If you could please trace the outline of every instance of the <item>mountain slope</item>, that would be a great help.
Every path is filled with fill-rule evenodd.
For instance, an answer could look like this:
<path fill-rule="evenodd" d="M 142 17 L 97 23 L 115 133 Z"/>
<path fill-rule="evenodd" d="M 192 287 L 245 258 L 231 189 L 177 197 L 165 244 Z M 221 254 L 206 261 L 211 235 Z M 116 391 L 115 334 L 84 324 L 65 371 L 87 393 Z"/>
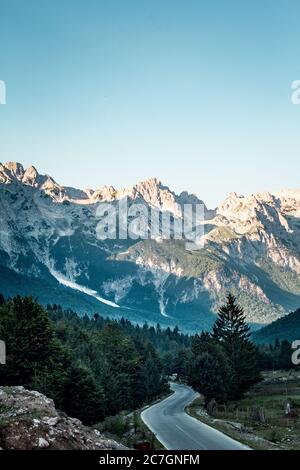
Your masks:
<path fill-rule="evenodd" d="M 274 343 L 276 339 L 283 340 L 287 340 L 291 342 L 300 339 L 300 309 L 287 315 L 268 325 L 253 333 L 253 337 L 254 341 L 260 344 L 270 344 Z"/>
<path fill-rule="evenodd" d="M 245 197 L 233 193 L 215 210 L 209 210 L 204 206 L 204 221 L 198 221 L 204 228 L 204 249 L 187 251 L 184 239 L 179 241 L 175 221 L 182 221 L 182 209 L 185 204 L 202 204 L 200 199 L 185 192 L 177 195 L 155 177 L 131 187 L 118 190 L 109 185 L 93 191 L 61 186 L 50 176 L 42 175 L 32 166 L 26 169 L 19 163 L 9 162 L 0 166 L 0 266 L 2 270 L 0 289 L 7 295 L 32 291 L 42 303 L 60 303 L 66 308 L 71 307 L 78 311 L 92 313 L 99 310 L 105 314 L 116 316 L 123 314 L 134 321 L 147 320 L 154 323 L 178 324 L 187 330 L 210 328 L 214 320 L 217 307 L 229 290 L 236 295 L 245 308 L 249 322 L 265 324 L 279 318 L 300 305 L 300 191 L 284 191 L 278 194 L 260 193 Z M 127 197 L 130 216 L 126 223 L 135 236 L 128 239 L 106 239 L 99 237 L 98 225 L 107 204 L 110 203 L 118 216 L 120 204 Z M 166 239 L 160 222 L 168 213 L 171 218 L 171 239 Z M 141 203 L 146 209 L 139 226 L 131 210 Z M 156 234 L 154 239 L 141 239 L 140 225 L 146 227 L 147 233 L 153 230 Z"/>

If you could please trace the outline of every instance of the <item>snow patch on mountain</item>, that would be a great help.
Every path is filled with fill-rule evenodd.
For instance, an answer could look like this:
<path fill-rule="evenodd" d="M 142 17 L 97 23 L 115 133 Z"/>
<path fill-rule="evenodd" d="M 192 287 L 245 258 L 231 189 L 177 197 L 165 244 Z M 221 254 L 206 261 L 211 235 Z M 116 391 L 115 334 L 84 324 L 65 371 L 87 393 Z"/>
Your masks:
<path fill-rule="evenodd" d="M 103 298 L 99 296 L 99 294 L 95 291 L 84 286 L 78 284 L 68 279 L 60 273 L 52 269 L 50 271 L 53 276 L 59 283 L 65 286 L 78 291 L 83 292 L 83 293 L 93 297 L 102 303 L 110 306 L 116 308 L 121 307 L 117 304 L 113 302 Z"/>
<path fill-rule="evenodd" d="M 205 206 L 205 248 L 189 254 L 176 240 L 166 240 L 156 224 L 147 219 L 143 221 L 146 227 L 157 232 L 156 240 L 104 241 L 96 238 L 97 208 L 103 203 L 111 202 L 117 210 L 119 201 L 126 197 L 130 206 L 142 202 L 149 212 L 158 216 L 169 215 L 180 218 L 183 205 L 203 203 L 197 196 L 184 192 L 177 195 L 156 178 L 151 178 L 129 188 L 117 189 L 112 186 L 85 190 L 62 186 L 49 175 L 41 175 L 32 165 L 26 169 L 19 163 L 8 162 L 0 165 L 0 249 L 1 265 L 28 276 L 38 278 L 51 272 L 61 284 L 80 291 L 110 305 L 119 306 L 119 302 L 142 306 L 144 299 L 148 306 L 153 302 L 163 316 L 173 315 L 174 305 L 181 304 L 200 310 L 203 296 L 211 302 L 211 310 L 215 309 L 228 290 L 232 290 L 248 303 L 249 317 L 256 322 L 272 320 L 293 308 L 297 308 L 298 296 L 300 304 L 300 190 L 284 190 L 276 193 L 260 192 L 245 197 L 232 192 L 217 209 L 210 211 Z M 103 299 L 95 289 L 95 277 L 101 291 L 115 302 Z"/>

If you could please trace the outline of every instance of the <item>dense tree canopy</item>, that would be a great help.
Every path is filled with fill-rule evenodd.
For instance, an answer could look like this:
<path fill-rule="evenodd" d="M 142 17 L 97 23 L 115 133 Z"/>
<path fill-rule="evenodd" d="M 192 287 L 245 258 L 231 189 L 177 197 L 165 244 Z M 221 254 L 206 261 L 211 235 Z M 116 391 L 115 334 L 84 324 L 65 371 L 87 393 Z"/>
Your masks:
<path fill-rule="evenodd" d="M 74 312 L 64 311 L 58 306 L 48 307 L 48 312 L 30 297 L 17 297 L 2 303 L 0 307 L 0 333 L 7 346 L 7 364 L 0 369 L 0 384 L 20 385 L 39 390 L 55 400 L 57 406 L 86 423 L 91 424 L 125 409 L 134 409 L 164 393 L 168 388 L 160 358 L 156 349 L 150 342 L 149 337 L 159 345 L 162 341 L 163 333 L 147 327 L 141 328 L 133 326 L 127 321 L 117 322 L 104 319 L 97 314 L 93 319 L 86 316 L 80 318 Z M 169 331 L 165 333 L 167 339 L 174 334 L 180 337 L 179 333 Z M 175 347 L 170 338 L 168 343 L 169 351 Z M 182 336 L 183 343 L 186 337 Z"/>
<path fill-rule="evenodd" d="M 286 341 L 276 341 L 274 345 L 262 346 L 258 350 L 251 341 L 243 310 L 232 296 L 228 295 L 226 304 L 220 308 L 212 333 L 197 334 L 192 337 L 181 333 L 177 327 L 163 329 L 159 326 L 135 325 L 123 318 L 119 321 L 104 318 L 98 314 L 91 318 L 86 315 L 81 317 L 69 310 L 65 311 L 58 305 L 48 306 L 46 310 L 30 297 L 5 300 L 0 294 L 0 338 L 7 343 L 7 364 L 0 367 L 0 385 L 21 385 L 38 390 L 54 399 L 58 407 L 87 424 L 91 424 L 124 410 L 136 409 L 142 405 L 160 396 L 168 390 L 167 376 L 174 373 L 204 395 L 206 404 L 213 399 L 222 403 L 239 397 L 260 380 L 260 369 L 291 368 L 291 345 Z"/>
<path fill-rule="evenodd" d="M 218 317 L 213 328 L 212 334 L 206 333 L 193 336 L 190 355 L 187 355 L 186 364 L 182 376 L 197 390 L 204 395 L 206 404 L 213 399 L 223 403 L 229 400 L 238 398 L 253 385 L 261 380 L 258 361 L 259 354 L 257 349 L 250 341 L 250 332 L 242 309 L 236 302 L 235 298 L 229 294 L 225 305 L 220 308 Z"/>

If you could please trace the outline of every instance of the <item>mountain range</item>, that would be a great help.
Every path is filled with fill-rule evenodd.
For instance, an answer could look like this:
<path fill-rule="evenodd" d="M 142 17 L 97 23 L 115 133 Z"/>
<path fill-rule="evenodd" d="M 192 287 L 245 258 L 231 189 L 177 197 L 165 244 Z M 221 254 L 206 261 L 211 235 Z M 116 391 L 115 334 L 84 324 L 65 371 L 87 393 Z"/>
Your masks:
<path fill-rule="evenodd" d="M 177 195 L 155 177 L 129 188 L 117 189 L 111 186 L 85 190 L 62 186 L 50 176 L 40 174 L 33 165 L 25 169 L 20 163 L 8 162 L 0 165 L 0 289 L 5 296 L 32 294 L 42 303 L 59 303 L 65 308 L 71 308 L 82 314 L 100 313 L 115 318 L 123 316 L 140 323 L 145 321 L 172 326 L 177 325 L 185 331 L 209 329 L 214 322 L 217 309 L 229 290 L 235 295 L 243 306 L 249 323 L 262 326 L 282 317 L 300 306 L 300 190 L 284 190 L 277 193 L 263 192 L 247 196 L 231 193 L 216 209 L 210 210 L 197 196 L 184 192 Z M 188 204 L 204 204 L 204 244 L 202 249 L 191 251 L 186 249 L 185 241 L 176 237 L 166 240 L 158 228 L 156 239 L 99 239 L 97 232 L 99 206 L 109 203 L 118 211 L 118 202 L 126 197 L 130 205 L 140 202 L 156 213 L 158 221 L 167 213 L 173 221 L 181 218 L 181 208 Z M 146 226 L 153 222 L 147 219 Z"/>

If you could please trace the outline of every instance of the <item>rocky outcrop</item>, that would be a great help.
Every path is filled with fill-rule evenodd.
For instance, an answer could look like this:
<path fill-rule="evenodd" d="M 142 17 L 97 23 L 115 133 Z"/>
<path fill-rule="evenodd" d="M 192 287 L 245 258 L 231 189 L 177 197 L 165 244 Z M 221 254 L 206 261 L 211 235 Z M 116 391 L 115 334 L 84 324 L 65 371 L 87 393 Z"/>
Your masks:
<path fill-rule="evenodd" d="M 69 417 L 63 413 L 56 410 L 53 401 L 37 391 L 29 391 L 23 387 L 19 386 L 17 387 L 0 387 L 0 448 L 7 450 L 11 449 L 22 450 L 69 450 L 73 449 L 86 450 L 94 450 L 125 449 L 122 445 L 112 440 L 106 439 L 98 430 L 86 427 L 77 419 Z"/>

